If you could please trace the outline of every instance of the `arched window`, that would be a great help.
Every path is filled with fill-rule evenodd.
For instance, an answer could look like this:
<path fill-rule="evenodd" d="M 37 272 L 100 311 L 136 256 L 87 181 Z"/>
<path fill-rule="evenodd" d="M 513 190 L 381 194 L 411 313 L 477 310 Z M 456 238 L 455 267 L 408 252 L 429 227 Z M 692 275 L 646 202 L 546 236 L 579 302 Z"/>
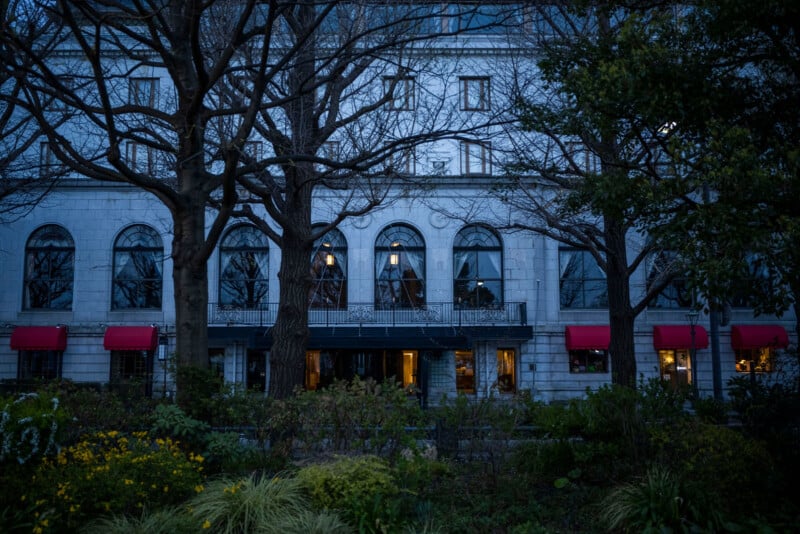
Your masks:
<path fill-rule="evenodd" d="M 309 303 L 312 308 L 346 308 L 347 304 L 347 243 L 342 233 L 338 230 L 333 229 L 315 241 L 311 261 L 311 269 L 312 285 L 309 296 Z"/>
<path fill-rule="evenodd" d="M 57 225 L 45 225 L 31 234 L 26 247 L 23 307 L 27 309 L 48 309 L 71 310 L 73 296 L 74 262 L 75 249 L 73 239 L 65 229 Z"/>
<path fill-rule="evenodd" d="M 692 293 L 685 276 L 676 273 L 680 273 L 682 266 L 680 259 L 676 252 L 668 250 L 663 250 L 648 256 L 647 263 L 647 291 L 656 283 L 661 283 L 664 277 L 671 277 L 671 282 L 648 304 L 652 308 L 668 308 L 675 309 L 692 307 Z"/>
<path fill-rule="evenodd" d="M 457 306 L 468 308 L 476 308 L 501 305 L 503 300 L 503 270 L 501 241 L 494 231 L 482 225 L 471 225 L 462 229 L 456 236 L 453 249 L 454 283 L 454 300 Z"/>
<path fill-rule="evenodd" d="M 398 224 L 387 227 L 378 236 L 375 247 L 375 309 L 384 309 L 394 307 L 402 307 L 415 308 L 425 305 L 425 246 L 421 235 L 410 226 Z"/>
<path fill-rule="evenodd" d="M 269 290 L 269 255 L 268 238 L 259 230 L 252 226 L 239 226 L 230 230 L 223 239 L 220 246 L 219 304 L 236 307 L 247 308 L 255 308 L 268 302 Z"/>
<path fill-rule="evenodd" d="M 114 246 L 112 300 L 112 309 L 160 309 L 162 305 L 163 273 L 163 245 L 160 236 L 151 227 L 143 225 L 134 225 L 124 230 L 117 239 Z"/>

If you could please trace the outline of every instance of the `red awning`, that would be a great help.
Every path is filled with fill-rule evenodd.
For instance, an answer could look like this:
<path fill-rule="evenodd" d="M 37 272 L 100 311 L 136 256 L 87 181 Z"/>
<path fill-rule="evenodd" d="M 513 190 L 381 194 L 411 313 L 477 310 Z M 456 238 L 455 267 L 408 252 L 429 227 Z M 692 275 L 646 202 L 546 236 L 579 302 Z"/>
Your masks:
<path fill-rule="evenodd" d="M 155 350 L 158 339 L 158 328 L 154 326 L 111 326 L 106 329 L 104 340 L 104 346 L 105 350 L 124 351 L 138 350 L 145 351 Z"/>
<path fill-rule="evenodd" d="M 770 347 L 775 348 L 786 348 L 789 343 L 787 331 L 781 326 L 775 325 L 737 325 L 732 327 L 731 334 L 731 342 L 732 348 L 736 350 L 743 349 L 754 349 Z"/>
<path fill-rule="evenodd" d="M 610 326 L 567 326 L 565 332 L 566 350 L 584 350 L 599 349 L 608 350 L 610 342 Z"/>
<path fill-rule="evenodd" d="M 692 344 L 692 339 L 691 326 L 685 325 L 662 325 L 653 327 L 653 344 L 655 349 L 690 349 L 693 347 L 696 349 L 704 349 L 708 347 L 708 336 L 706 330 L 701 326 L 695 326 L 694 344 Z"/>
<path fill-rule="evenodd" d="M 17 327 L 13 330 L 10 341 L 11 350 L 42 350 L 65 351 L 67 343 L 67 328 L 63 326 L 30 326 L 28 327 Z"/>

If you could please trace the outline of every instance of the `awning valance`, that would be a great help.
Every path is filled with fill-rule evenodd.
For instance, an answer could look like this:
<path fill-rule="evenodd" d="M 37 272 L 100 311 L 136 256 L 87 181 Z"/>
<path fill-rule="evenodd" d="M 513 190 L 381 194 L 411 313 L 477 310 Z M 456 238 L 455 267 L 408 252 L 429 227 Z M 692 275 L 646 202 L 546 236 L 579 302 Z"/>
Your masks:
<path fill-rule="evenodd" d="M 155 326 L 111 326 L 106 329 L 104 340 L 104 346 L 105 350 L 124 351 L 138 350 L 145 351 L 150 351 L 155 350 L 158 342 L 158 328 Z"/>
<path fill-rule="evenodd" d="M 781 326 L 777 325 L 734 325 L 731 330 L 731 342 L 732 348 L 736 350 L 745 349 L 754 349 L 770 347 L 775 348 L 786 348 L 789 343 L 787 331 Z"/>
<path fill-rule="evenodd" d="M 28 326 L 26 327 L 17 327 L 13 330 L 10 341 L 11 350 L 42 350 L 65 351 L 67 343 L 67 328 L 63 326 Z"/>
<path fill-rule="evenodd" d="M 565 330 L 565 340 L 567 350 L 588 350 L 597 349 L 608 350 L 610 342 L 610 326 L 567 326 Z"/>
<path fill-rule="evenodd" d="M 704 349 L 708 347 L 708 338 L 707 331 L 701 326 L 694 326 L 694 343 L 692 343 L 692 330 L 691 326 L 685 325 L 659 325 L 653 327 L 653 342 L 654 348 L 658 350 L 665 349 L 690 349 L 693 347 L 696 349 Z"/>

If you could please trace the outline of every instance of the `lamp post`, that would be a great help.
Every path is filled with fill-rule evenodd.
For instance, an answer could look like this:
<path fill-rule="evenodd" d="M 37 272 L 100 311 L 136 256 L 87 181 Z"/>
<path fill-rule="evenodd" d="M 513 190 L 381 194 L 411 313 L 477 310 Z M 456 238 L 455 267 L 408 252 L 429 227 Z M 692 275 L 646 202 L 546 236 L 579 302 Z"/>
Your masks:
<path fill-rule="evenodd" d="M 697 324 L 699 316 L 699 312 L 696 310 L 687 311 L 686 317 L 689 323 L 690 327 L 691 344 L 690 345 L 690 359 L 692 383 L 692 388 L 696 399 L 699 392 L 697 381 L 696 358 L 696 345 L 695 341 L 696 337 L 696 330 L 695 328 Z"/>

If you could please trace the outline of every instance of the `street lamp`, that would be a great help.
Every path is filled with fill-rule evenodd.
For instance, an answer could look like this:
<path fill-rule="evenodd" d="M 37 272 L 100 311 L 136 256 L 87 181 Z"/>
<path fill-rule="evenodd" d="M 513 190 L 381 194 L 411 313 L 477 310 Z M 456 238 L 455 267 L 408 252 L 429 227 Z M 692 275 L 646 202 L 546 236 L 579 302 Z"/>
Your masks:
<path fill-rule="evenodd" d="M 690 351 L 691 377 L 692 377 L 692 387 L 696 399 L 698 396 L 698 391 L 696 363 L 696 345 L 695 341 L 696 337 L 696 330 L 695 328 L 697 324 L 699 316 L 699 312 L 696 310 L 692 310 L 686 313 L 686 317 L 690 325 L 690 334 L 691 338 Z"/>

